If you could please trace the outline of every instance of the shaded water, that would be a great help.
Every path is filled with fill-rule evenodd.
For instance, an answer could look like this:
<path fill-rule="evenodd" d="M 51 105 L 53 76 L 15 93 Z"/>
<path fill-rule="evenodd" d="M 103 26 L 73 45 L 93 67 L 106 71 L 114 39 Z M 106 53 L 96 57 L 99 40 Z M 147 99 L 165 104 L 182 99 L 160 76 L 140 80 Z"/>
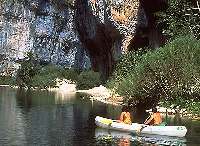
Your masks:
<path fill-rule="evenodd" d="M 69 95 L 45 91 L 22 91 L 5 87 L 0 87 L 0 146 L 22 146 L 31 145 L 44 146 L 48 145 L 53 146 L 78 146 L 113 145 L 127 145 L 125 146 L 134 145 L 180 145 L 195 146 L 200 145 L 200 122 L 181 121 L 183 125 L 185 123 L 189 130 L 185 138 L 178 138 L 162 136 L 148 135 L 139 135 L 141 136 L 132 135 L 115 131 L 110 131 L 96 127 L 94 121 L 95 116 L 98 115 L 111 118 L 116 118 L 120 112 L 120 108 L 113 106 L 91 101 L 82 97 L 73 94 Z"/>

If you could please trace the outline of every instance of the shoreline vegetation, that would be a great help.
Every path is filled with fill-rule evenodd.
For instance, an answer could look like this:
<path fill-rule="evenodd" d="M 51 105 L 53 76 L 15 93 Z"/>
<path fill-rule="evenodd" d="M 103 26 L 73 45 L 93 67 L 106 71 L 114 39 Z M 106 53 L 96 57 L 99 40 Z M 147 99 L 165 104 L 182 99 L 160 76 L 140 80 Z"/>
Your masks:
<path fill-rule="evenodd" d="M 181 36 L 163 46 L 158 49 L 150 50 L 131 51 L 126 54 L 123 54 L 119 59 L 112 73 L 107 80 L 103 80 L 103 75 L 90 69 L 86 70 L 80 70 L 73 68 L 61 67 L 50 63 L 46 65 L 37 62 L 37 57 L 31 52 L 26 55 L 28 55 L 27 59 L 22 62 L 20 67 L 14 76 L 0 76 L 0 83 L 4 84 L 8 84 L 14 87 L 37 90 L 43 90 L 77 93 L 85 93 L 89 95 L 91 100 L 97 100 L 109 104 L 119 105 L 124 104 L 133 105 L 135 109 L 140 109 L 142 106 L 142 110 L 150 109 L 155 106 L 166 107 L 169 113 L 174 113 L 194 119 L 199 119 L 200 115 L 200 56 L 198 55 L 200 51 L 200 41 L 197 39 L 189 35 L 190 36 Z M 166 108 L 161 108 L 165 112 Z"/>
<path fill-rule="evenodd" d="M 148 29 L 151 27 L 147 26 L 139 28 L 135 34 L 145 42 L 141 43 L 136 40 L 134 35 L 130 41 L 130 44 L 127 44 L 127 52 L 123 52 L 123 47 L 121 51 L 116 50 L 121 44 L 116 45 L 114 41 L 105 48 L 112 50 L 109 55 L 103 56 L 103 59 L 99 56 L 87 51 L 86 53 L 90 60 L 89 66 L 76 66 L 76 64 L 65 64 L 53 63 L 51 55 L 49 59 L 42 60 L 34 50 L 41 45 L 34 45 L 30 52 L 26 52 L 23 59 L 17 59 L 10 56 L 12 51 L 8 55 L 3 53 L 2 61 L 10 61 L 14 64 L 18 64 L 16 68 L 9 70 L 9 63 L 4 63 L 0 76 L 0 84 L 8 84 L 16 89 L 18 87 L 27 89 L 57 91 L 61 92 L 86 93 L 90 95 L 91 100 L 98 100 L 102 102 L 114 104 L 118 105 L 122 104 L 133 105 L 138 109 L 142 107 L 143 110 L 158 106 L 162 107 L 173 108 L 175 113 L 180 112 L 186 113 L 198 119 L 200 112 L 200 34 L 199 32 L 200 28 L 199 21 L 200 15 L 199 6 L 199 2 L 195 2 L 179 0 L 169 0 L 161 11 L 152 11 L 152 17 L 155 22 L 154 27 L 155 34 L 153 35 Z M 96 49 L 97 54 L 106 53 L 101 49 Z M 74 45 L 69 45 L 68 49 L 71 50 Z M 51 52 L 54 53 L 55 44 L 52 48 Z M 98 45 L 96 40 L 93 45 Z M 116 40 L 111 35 L 111 39 Z M 96 61 L 96 59 L 101 59 L 101 61 Z M 106 68 L 103 63 L 107 63 Z M 141 38 L 139 36 L 146 36 Z M 89 48 L 84 47 L 85 50 Z"/>
<path fill-rule="evenodd" d="M 0 77 L 0 83 L 5 84 L 9 84 L 15 88 L 19 87 L 27 89 L 57 91 L 61 93 L 84 93 L 88 94 L 91 100 L 96 100 L 108 104 L 119 105 L 126 104 L 130 104 L 137 108 L 143 107 L 143 110 L 150 109 L 155 106 L 161 106 L 160 111 L 164 113 L 166 109 L 164 107 L 168 108 L 168 113 L 175 114 L 173 113 L 181 114 L 182 117 L 187 117 L 200 120 L 200 68 L 199 63 L 200 41 L 190 36 L 182 36 L 156 50 L 150 50 L 146 52 L 132 52 L 122 55 L 114 69 L 113 73 L 108 80 L 102 82 L 102 77 L 99 72 L 95 72 L 92 70 L 79 70 L 72 68 L 66 68 L 54 65 L 53 64 L 43 65 L 37 63 L 34 54 L 30 53 L 28 55 L 28 59 L 21 63 L 21 67 L 18 69 L 15 77 L 3 76 Z"/>
<path fill-rule="evenodd" d="M 97 87 L 92 88 L 87 90 L 77 90 L 76 88 L 76 84 L 65 79 L 63 80 L 57 80 L 57 87 L 51 88 L 51 87 L 44 89 L 31 89 L 34 90 L 45 90 L 50 91 L 63 93 L 68 94 L 77 94 L 75 93 L 85 94 L 89 95 L 89 99 L 93 101 L 98 101 L 106 104 L 110 104 L 115 106 L 119 106 L 123 105 L 123 97 L 117 94 L 115 94 L 109 89 L 101 85 Z M 161 114 L 166 115 L 166 111 L 169 117 L 170 116 L 174 116 L 177 114 L 179 114 L 181 118 L 188 118 L 194 120 L 200 120 L 200 115 L 189 113 L 185 110 L 187 109 L 178 109 L 168 108 L 160 106 L 157 106 L 158 110 Z M 4 87 L 19 88 L 18 86 L 2 85 L 0 85 L 0 87 Z M 151 113 L 151 110 L 147 110 L 145 111 Z"/>

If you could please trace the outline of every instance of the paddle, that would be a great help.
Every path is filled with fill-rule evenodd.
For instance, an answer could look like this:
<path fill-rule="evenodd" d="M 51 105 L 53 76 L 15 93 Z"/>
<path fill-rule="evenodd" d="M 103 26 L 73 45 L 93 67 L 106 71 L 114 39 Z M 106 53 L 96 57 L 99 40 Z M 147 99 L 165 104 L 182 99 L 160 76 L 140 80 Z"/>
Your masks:
<path fill-rule="evenodd" d="M 148 125 L 143 125 L 139 128 L 137 128 L 139 129 L 134 132 L 131 132 L 132 137 L 133 136 L 137 136 L 140 135 L 142 130 L 146 127 L 148 127 Z"/>
<path fill-rule="evenodd" d="M 149 125 L 142 125 L 140 129 L 137 129 L 139 130 L 135 133 L 140 134 L 143 129 Z M 144 122 L 145 124 L 149 119 L 150 117 L 151 119 L 151 115 L 149 115 Z"/>
<path fill-rule="evenodd" d="M 148 126 L 149 125 L 142 125 L 140 129 L 138 130 L 140 134 L 141 132 L 144 128 Z"/>
<path fill-rule="evenodd" d="M 151 115 L 149 115 L 144 122 L 145 124 L 149 119 L 150 117 L 151 119 Z"/>

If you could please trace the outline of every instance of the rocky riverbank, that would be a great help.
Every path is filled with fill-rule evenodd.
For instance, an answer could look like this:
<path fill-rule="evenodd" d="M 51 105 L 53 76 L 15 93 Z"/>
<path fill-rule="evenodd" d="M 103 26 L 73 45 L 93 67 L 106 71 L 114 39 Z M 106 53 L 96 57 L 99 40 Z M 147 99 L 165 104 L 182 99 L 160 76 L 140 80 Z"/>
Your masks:
<path fill-rule="evenodd" d="M 123 97 L 115 93 L 111 90 L 107 88 L 102 85 L 95 87 L 91 89 L 85 90 L 77 90 L 76 88 L 76 84 L 73 82 L 69 80 L 65 79 L 59 80 L 61 79 L 57 79 L 57 82 L 56 87 L 58 88 L 50 88 L 47 90 L 51 91 L 55 91 L 62 94 L 70 94 L 83 93 L 89 95 L 90 100 L 97 101 L 99 101 L 106 104 L 110 104 L 114 105 L 119 106 L 123 104 Z M 178 114 L 180 115 L 180 117 L 193 119 L 196 120 L 200 120 L 200 118 L 199 114 L 194 114 L 190 113 L 185 109 L 181 109 L 173 107 L 168 108 L 157 106 L 158 111 L 162 113 L 164 115 L 166 115 L 166 112 L 169 116 L 173 116 L 172 117 Z M 151 110 L 147 110 L 147 112 L 151 112 Z"/>
<path fill-rule="evenodd" d="M 108 89 L 105 87 L 101 85 L 99 87 L 95 87 L 91 89 L 87 90 L 78 90 L 75 92 L 80 93 L 85 93 L 89 95 L 91 100 L 94 100 L 102 102 L 107 104 L 118 105 L 122 104 L 123 99 L 124 98 L 118 95 L 116 95 L 109 89 Z"/>
<path fill-rule="evenodd" d="M 49 88 L 44 90 L 46 90 L 53 91 L 64 94 L 72 94 L 81 93 L 88 94 L 90 99 L 94 101 L 94 100 L 99 101 L 106 104 L 110 104 L 118 106 L 123 104 L 123 97 L 113 93 L 112 90 L 109 89 L 101 85 L 99 87 L 95 87 L 91 89 L 87 90 L 77 90 L 76 87 L 75 83 L 72 82 L 68 80 L 64 79 L 65 80 L 58 80 L 57 83 L 56 88 Z M 162 113 L 163 115 L 166 114 L 167 111 L 168 115 L 176 115 L 177 113 L 180 114 L 180 117 L 184 117 L 189 118 L 196 120 L 200 120 L 200 116 L 196 114 L 197 115 L 192 114 L 187 112 L 186 109 L 179 109 L 160 107 L 158 105 L 158 111 Z M 1 86 L 10 86 L 8 85 L 0 85 Z M 147 110 L 147 112 L 151 112 L 151 110 Z M 16 86 L 15 88 L 17 88 Z"/>
<path fill-rule="evenodd" d="M 91 88 L 93 89 L 85 90 L 78 90 L 75 92 L 80 93 L 85 93 L 89 95 L 91 100 L 94 100 L 102 102 L 107 104 L 118 105 L 122 105 L 123 97 L 120 96 L 116 94 L 113 94 L 113 92 L 105 87 L 101 85 L 102 86 Z M 190 113 L 185 109 L 172 108 L 168 108 L 157 106 L 158 111 L 162 113 L 160 114 L 166 115 L 167 112 L 168 116 L 172 116 L 173 117 L 178 114 L 180 115 L 180 117 L 193 119 L 194 120 L 200 120 L 200 116 L 196 114 L 192 114 Z M 147 112 L 151 112 L 151 110 L 146 110 Z"/>

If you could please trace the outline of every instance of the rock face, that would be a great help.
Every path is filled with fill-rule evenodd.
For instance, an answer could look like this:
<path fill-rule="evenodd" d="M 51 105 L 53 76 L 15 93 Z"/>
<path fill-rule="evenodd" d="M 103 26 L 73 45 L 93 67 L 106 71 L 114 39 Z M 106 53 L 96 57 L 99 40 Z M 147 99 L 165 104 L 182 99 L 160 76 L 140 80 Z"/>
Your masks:
<path fill-rule="evenodd" d="M 112 70 L 114 63 L 114 58 L 113 54 L 115 50 L 114 47 L 115 46 L 120 43 L 120 39 L 121 37 L 119 32 L 114 27 L 112 24 L 106 22 L 105 24 L 101 23 L 93 14 L 90 5 L 89 5 L 87 0 L 77 0 L 75 4 L 76 10 L 75 20 L 76 28 L 79 33 L 79 37 L 81 41 L 85 46 L 87 49 L 91 61 L 92 67 L 94 71 L 98 71 L 102 73 L 104 77 L 109 75 L 112 71 Z"/>
<path fill-rule="evenodd" d="M 134 34 L 134 27 L 136 23 L 136 19 L 138 2 L 136 1 L 131 1 L 127 4 L 124 0 L 122 5 L 119 3 L 113 3 L 116 1 L 96 0 L 76 0 L 75 5 L 76 9 L 75 16 L 75 20 L 76 28 L 79 34 L 79 37 L 81 41 L 87 49 L 91 61 L 92 67 L 95 71 L 99 71 L 105 78 L 109 76 L 112 72 L 113 67 L 117 58 L 119 57 L 122 52 L 123 48 L 125 48 L 121 46 L 127 46 L 127 37 L 130 41 L 130 36 Z M 121 45 L 124 43 L 125 41 L 125 45 Z"/>
<path fill-rule="evenodd" d="M 88 66 L 88 60 L 87 54 L 83 48 L 75 32 L 73 27 L 74 23 L 73 18 L 74 12 L 73 8 L 68 5 L 65 1 L 61 1 L 57 2 L 48 0 L 26 0 L 22 1 L 18 0 L 14 1 L 10 1 L 2 0 L 0 4 L 0 63 L 0 75 L 11 75 L 18 67 L 15 61 L 23 59 L 26 55 L 27 52 L 32 51 L 40 62 L 53 63 L 55 64 L 69 67 L 74 66 L 75 68 L 82 69 Z"/>
<path fill-rule="evenodd" d="M 68 1 L 34 0 L 22 0 L 10 1 L 2 0 L 0 6 L 0 71 L 9 72 L 8 68 L 17 68 L 14 61 L 25 57 L 26 51 L 32 51 L 37 55 L 38 59 L 45 62 L 49 62 L 60 65 L 65 65 L 81 69 L 90 67 L 90 62 L 93 70 L 100 72 L 103 78 L 105 79 L 110 75 L 117 60 L 122 53 L 125 53 L 130 50 L 136 50 L 141 47 L 148 46 L 155 48 L 159 47 L 164 41 L 162 34 L 159 28 L 155 23 L 156 19 L 154 13 L 166 8 L 167 0 L 72 0 Z"/>
<path fill-rule="evenodd" d="M 75 13 L 75 22 L 77 31 L 78 31 L 80 40 L 83 44 L 87 50 L 91 60 L 92 67 L 95 71 L 99 71 L 104 77 L 108 77 L 112 72 L 113 67 L 117 58 L 119 57 L 121 53 L 125 53 L 129 50 L 136 50 L 139 48 L 144 47 L 157 48 L 163 44 L 164 40 L 160 28 L 156 24 L 156 18 L 154 15 L 155 12 L 160 11 L 166 8 L 167 4 L 167 0 L 122 0 L 118 1 L 114 0 L 76 0 L 75 3 L 76 12 Z"/>
<path fill-rule="evenodd" d="M 140 0 L 140 6 L 138 12 L 138 20 L 136 28 L 136 32 L 134 36 L 130 42 L 130 45 L 128 46 L 128 50 L 137 50 L 140 48 L 144 47 L 157 48 L 161 46 L 161 45 L 165 43 L 166 39 L 162 34 L 161 29 L 162 26 L 157 26 L 156 21 L 157 17 L 153 14 L 156 12 L 165 10 L 167 7 L 167 0 Z"/>

